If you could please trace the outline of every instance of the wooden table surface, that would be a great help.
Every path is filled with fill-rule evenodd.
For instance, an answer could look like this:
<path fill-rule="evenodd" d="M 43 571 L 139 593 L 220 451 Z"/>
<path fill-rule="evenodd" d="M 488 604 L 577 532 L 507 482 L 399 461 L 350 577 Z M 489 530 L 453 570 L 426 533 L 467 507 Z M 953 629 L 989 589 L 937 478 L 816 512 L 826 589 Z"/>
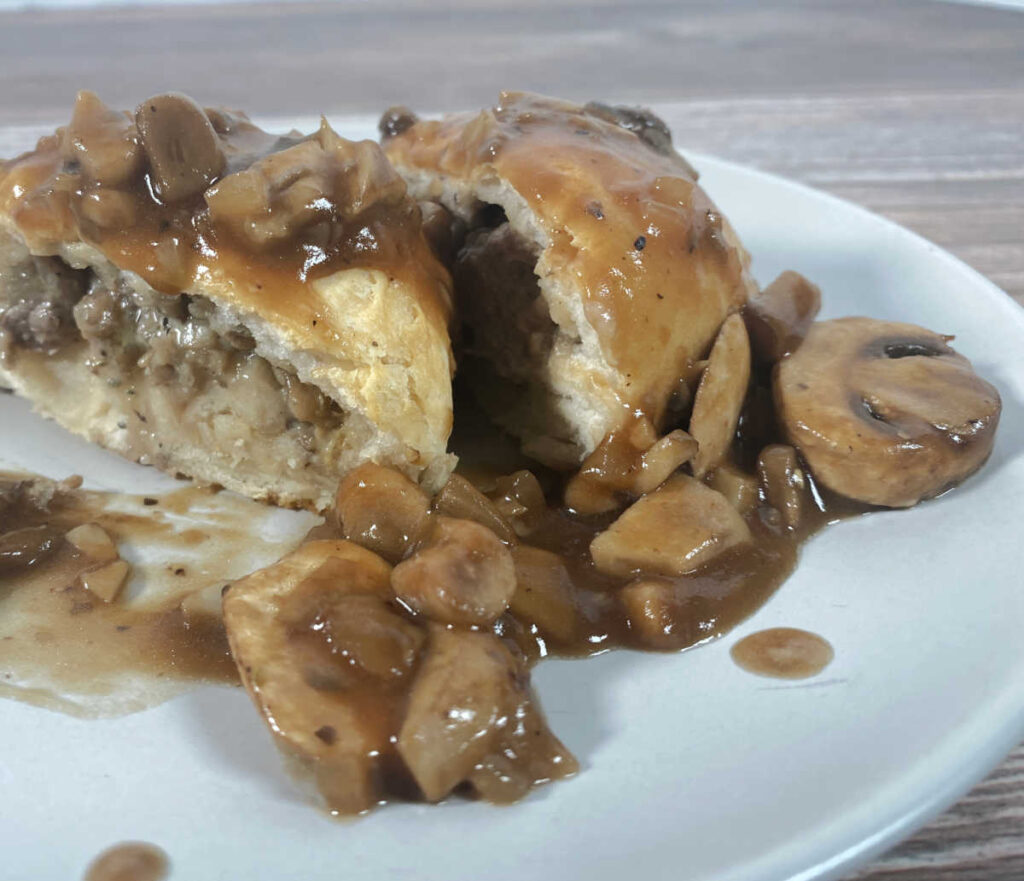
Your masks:
<path fill-rule="evenodd" d="M 503 88 L 521 88 L 579 99 L 658 103 L 682 147 L 712 153 L 804 181 L 882 213 L 955 253 L 1024 304 L 1024 12 L 923 0 L 838 0 L 834 2 L 728 0 L 721 2 L 558 0 L 348 0 L 340 3 L 21 12 L 0 14 L 0 129 L 64 120 L 76 89 L 90 87 L 115 106 L 132 106 L 152 92 L 184 90 L 206 103 L 236 106 L 264 115 L 372 113 L 398 101 L 426 111 L 484 106 Z M 1019 748 L 999 769 L 941 818 L 855 876 L 860 881 L 1020 881 L 1024 878 L 1024 748 Z"/>

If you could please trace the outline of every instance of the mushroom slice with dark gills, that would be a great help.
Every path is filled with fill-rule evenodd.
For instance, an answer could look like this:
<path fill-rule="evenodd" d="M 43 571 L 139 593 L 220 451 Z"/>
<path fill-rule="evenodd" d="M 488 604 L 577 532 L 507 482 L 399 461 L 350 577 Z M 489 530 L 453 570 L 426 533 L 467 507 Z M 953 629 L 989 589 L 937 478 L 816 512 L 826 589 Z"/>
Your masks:
<path fill-rule="evenodd" d="M 970 362 L 948 346 L 949 338 L 917 326 L 858 317 L 815 323 L 798 349 L 778 364 L 774 385 L 776 407 L 786 435 L 807 462 L 814 477 L 834 492 L 866 503 L 891 507 L 909 507 L 962 481 L 981 466 L 991 451 L 1001 407 L 998 391 L 974 372 Z"/>

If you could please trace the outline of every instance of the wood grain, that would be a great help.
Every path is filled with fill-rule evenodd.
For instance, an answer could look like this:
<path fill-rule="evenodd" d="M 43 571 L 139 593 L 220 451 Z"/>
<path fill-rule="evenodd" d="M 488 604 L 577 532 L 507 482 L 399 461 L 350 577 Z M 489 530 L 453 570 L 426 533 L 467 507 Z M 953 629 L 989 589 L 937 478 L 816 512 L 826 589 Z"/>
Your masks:
<path fill-rule="evenodd" d="M 210 104 L 238 105 L 262 116 L 376 112 L 396 101 L 427 111 L 489 104 L 501 88 L 523 88 L 581 99 L 658 103 L 683 148 L 715 154 L 799 179 L 876 210 L 954 252 L 1024 304 L 1024 14 L 1002 9 L 909 0 L 787 0 L 770 4 L 749 0 L 712 3 L 645 0 L 380 0 L 356 3 L 86 10 L 0 14 L 0 128 L 8 128 L 0 152 L 27 146 L 35 127 L 64 119 L 76 88 L 93 88 L 112 104 L 128 106 L 157 91 L 178 88 Z M 950 811 L 854 877 L 860 881 L 1021 881 L 1024 877 L 1024 746 Z M 25 125 L 23 144 L 11 143 L 11 126 Z"/>

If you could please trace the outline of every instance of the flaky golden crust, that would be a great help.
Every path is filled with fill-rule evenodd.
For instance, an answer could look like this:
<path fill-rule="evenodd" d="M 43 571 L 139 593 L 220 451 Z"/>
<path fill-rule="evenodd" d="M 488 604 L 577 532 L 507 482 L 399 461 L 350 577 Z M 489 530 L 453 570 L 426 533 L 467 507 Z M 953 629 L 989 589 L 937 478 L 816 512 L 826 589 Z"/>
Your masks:
<path fill-rule="evenodd" d="M 0 166 L 0 228 L 16 251 L 63 260 L 73 251 L 89 271 L 116 272 L 149 295 L 201 296 L 253 335 L 257 354 L 318 389 L 345 414 L 355 414 L 365 438 L 365 455 L 430 483 L 442 482 L 452 463 L 445 450 L 452 423 L 451 378 L 454 367 L 447 330 L 451 310 L 450 279 L 423 238 L 419 209 L 374 142 L 345 142 L 324 123 L 313 136 L 270 137 L 238 114 L 206 110 L 224 156 L 224 174 L 189 196 L 167 205 L 154 194 L 155 167 L 136 162 L 123 175 L 78 159 L 73 151 L 82 139 L 109 137 L 113 127 L 136 153 L 140 137 L 130 117 L 104 108 L 94 96 L 82 93 L 71 126 L 41 140 L 35 150 Z M 227 461 L 204 465 L 201 447 L 154 463 L 262 497 L 276 497 L 291 505 L 323 507 L 339 474 L 311 478 L 305 491 L 301 473 L 282 479 L 226 473 Z M 71 419 L 42 399 L 36 405 L 72 430 L 119 450 L 108 428 L 85 424 L 92 413 L 111 410 L 108 404 L 73 409 L 82 419 Z M 18 380 L 17 359 L 8 359 L 2 371 L 28 397 L 38 397 L 42 384 Z M 331 461 L 340 468 L 357 464 L 349 450 Z"/>
<path fill-rule="evenodd" d="M 704 357 L 723 319 L 742 305 L 753 286 L 746 272 L 748 257 L 695 179 L 689 164 L 670 149 L 660 151 L 598 113 L 563 102 L 520 93 L 503 93 L 496 107 L 477 114 L 453 115 L 439 121 L 421 121 L 386 142 L 386 152 L 419 198 L 436 198 L 467 220 L 483 201 L 501 204 L 513 226 L 541 248 L 536 271 L 554 321 L 563 328 L 573 324 L 586 349 L 589 337 L 595 344 L 564 385 L 580 388 L 580 426 L 584 452 L 630 413 L 639 409 L 659 422 L 680 379 L 692 377 L 694 363 Z"/>

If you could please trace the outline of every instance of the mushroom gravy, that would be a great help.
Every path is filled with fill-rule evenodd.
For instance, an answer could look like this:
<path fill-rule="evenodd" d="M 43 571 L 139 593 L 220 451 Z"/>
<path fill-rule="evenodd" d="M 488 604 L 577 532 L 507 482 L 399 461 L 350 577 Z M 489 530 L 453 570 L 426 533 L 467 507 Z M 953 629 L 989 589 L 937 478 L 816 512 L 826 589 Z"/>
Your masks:
<path fill-rule="evenodd" d="M 220 618 L 220 589 L 231 579 L 270 562 L 293 547 L 314 519 L 311 515 L 277 511 L 230 494 L 190 487 L 159 495 L 140 496 L 84 490 L 33 475 L 0 474 L 0 671 L 0 695 L 80 716 L 109 716 L 136 711 L 168 699 L 199 682 L 238 683 Z M 73 543 L 84 524 L 113 542 L 115 559 L 125 570 L 122 582 L 106 594 L 93 575 L 110 564 L 79 538 L 80 548 Z M 293 521 L 290 535 L 279 521 Z"/>
<path fill-rule="evenodd" d="M 964 478 L 987 457 L 998 421 L 999 395 L 940 339 L 922 342 L 924 330 L 855 318 L 813 323 L 821 301 L 817 287 L 789 273 L 712 322 L 713 344 L 687 355 L 657 315 L 690 316 L 692 303 L 651 286 L 642 322 L 638 282 L 602 282 L 614 263 L 603 261 L 585 307 L 605 329 L 627 329 L 609 350 L 635 371 L 636 395 L 573 475 L 560 475 L 507 452 L 507 441 L 462 401 L 452 447 L 463 465 L 433 498 L 402 474 L 368 461 L 341 476 L 334 509 L 303 541 L 257 535 L 261 506 L 224 496 L 203 522 L 199 490 L 151 498 L 100 496 L 11 476 L 5 487 L 0 562 L 0 692 L 85 716 L 147 707 L 196 681 L 242 681 L 284 753 L 313 778 L 329 811 L 357 814 L 391 798 L 439 800 L 456 791 L 503 803 L 576 770 L 576 760 L 547 726 L 529 686 L 529 667 L 547 656 L 586 656 L 618 647 L 678 651 L 721 636 L 758 608 L 794 568 L 800 543 L 827 523 L 869 509 L 869 502 L 910 505 Z M 322 180 L 322 153 L 360 151 L 384 163 L 375 145 L 342 143 L 326 126 L 311 138 L 271 143 L 241 117 L 203 110 L 180 96 L 163 96 L 138 108 L 133 121 L 83 96 L 71 126 L 1 172 L 0 207 L 18 198 L 17 224 L 55 247 L 72 233 L 164 291 L 181 290 L 199 273 L 237 281 L 249 306 L 305 327 L 319 314 L 302 295 L 310 278 L 370 255 L 411 272 L 441 271 L 418 232 L 418 213 L 395 174 Z M 550 142 L 583 168 L 597 129 L 631 157 L 637 131 L 655 148 L 645 170 L 685 177 L 677 195 L 700 205 L 678 236 L 640 235 L 607 248 L 632 247 L 634 269 L 670 280 L 678 257 L 698 249 L 738 284 L 744 267 L 721 248 L 727 226 L 696 192 L 692 174 L 669 156 L 656 119 L 617 114 L 624 131 L 605 131 L 592 120 Z M 807 635 L 774 632 L 738 644 L 733 657 L 762 672 L 809 674 L 828 661 L 829 649 Z M 6 329 L 22 345 L 48 352 L 62 323 L 58 303 L 20 303 Z M 536 198 L 557 203 L 562 178 L 487 129 L 474 145 L 545 183 Z M 898 499 L 874 493 L 893 484 L 893 470 L 926 477 Z M 596 234 L 607 207 L 578 205 L 582 231 Z M 165 544 L 155 561 L 131 549 L 140 534 Z M 924 460 L 910 430 L 932 437 L 942 456 Z M 310 185 L 330 218 L 347 215 L 339 229 L 306 202 Z M 429 315 L 442 322 L 448 312 L 439 295 Z M 804 430 L 840 459 L 835 469 Z M 849 388 L 850 360 L 861 363 L 856 388 Z M 645 370 L 657 358 L 671 361 L 669 372 Z M 545 124 L 531 109 L 516 124 Z M 958 388 L 954 408 L 935 406 Z M 850 458 L 857 446 L 869 447 L 866 460 Z M 664 373 L 679 389 L 658 389 Z"/>
<path fill-rule="evenodd" d="M 309 285 L 343 268 L 383 268 L 415 287 L 427 317 L 443 327 L 450 308 L 437 292 L 447 290 L 444 274 L 422 236 L 419 211 L 376 143 L 344 141 L 324 122 L 319 131 L 307 137 L 295 132 L 279 137 L 261 130 L 239 112 L 204 108 L 177 93 L 156 96 L 138 107 L 134 115 L 111 110 L 90 92 L 80 92 L 70 125 L 40 140 L 35 150 L 0 165 L 0 208 L 10 215 L 36 254 L 57 254 L 62 242 L 86 242 L 96 247 L 122 269 L 134 272 L 154 289 L 172 296 L 193 288 L 196 278 L 220 278 L 229 283 L 238 304 L 334 343 L 331 327 Z"/>
<path fill-rule="evenodd" d="M 360 813 L 395 798 L 437 801 L 453 791 L 500 803 L 519 800 L 531 787 L 574 774 L 577 760 L 548 727 L 529 687 L 528 670 L 545 657 L 583 657 L 616 648 L 677 651 L 717 638 L 746 618 L 770 597 L 795 565 L 800 544 L 825 525 L 867 508 L 818 490 L 789 447 L 780 444 L 774 421 L 756 417 L 763 385 L 754 382 L 731 456 L 738 465 L 718 491 L 671 467 L 660 485 L 637 498 L 623 475 L 660 473 L 659 456 L 643 457 L 657 445 L 641 421 L 606 439 L 595 460 L 574 476 L 562 475 L 527 461 L 475 411 L 470 397 L 459 394 L 459 422 L 452 446 L 462 454 L 460 469 L 433 499 L 399 473 L 368 463 L 341 481 L 335 513 L 312 532 L 308 543 L 270 568 L 234 582 L 225 593 L 224 612 L 231 645 L 245 684 L 292 768 L 311 778 L 328 810 L 341 815 Z M 728 508 L 729 528 L 739 536 L 732 547 L 676 519 L 643 521 L 627 538 L 630 548 L 652 549 L 651 559 L 608 569 L 594 547 L 628 513 L 663 495 L 677 501 L 677 485 L 684 508 L 711 504 Z M 672 533 L 700 549 L 681 573 L 650 572 Z M 602 488 L 578 490 L 580 503 L 606 503 L 609 485 L 614 509 L 583 515 L 562 501 L 582 473 Z"/>

